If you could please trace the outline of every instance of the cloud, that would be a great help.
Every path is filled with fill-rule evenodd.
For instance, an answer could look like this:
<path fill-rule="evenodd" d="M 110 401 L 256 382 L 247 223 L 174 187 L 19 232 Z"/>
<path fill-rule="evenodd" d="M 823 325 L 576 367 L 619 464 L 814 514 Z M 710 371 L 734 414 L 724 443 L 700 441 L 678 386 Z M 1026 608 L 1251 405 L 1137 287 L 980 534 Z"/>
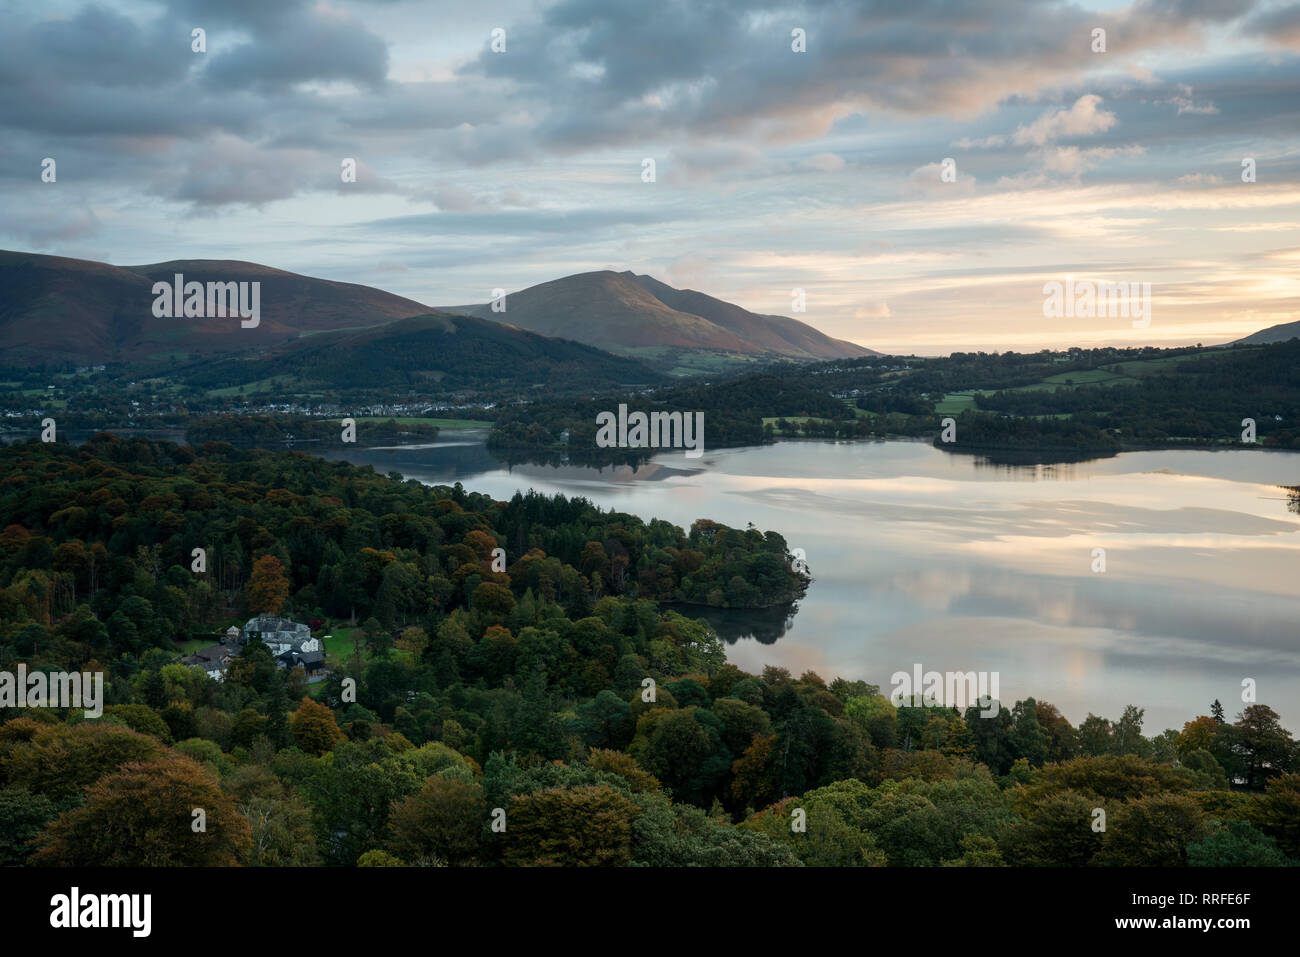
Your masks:
<path fill-rule="evenodd" d="M 208 53 L 209 62 L 203 73 L 203 83 L 221 89 L 255 88 L 267 91 L 281 91 L 312 80 L 327 83 L 340 81 L 375 90 L 385 84 L 388 65 L 387 44 L 379 37 L 369 32 L 359 20 L 320 4 L 309 8 L 291 9 L 280 22 L 249 32 L 249 39 L 227 51 Z"/>
<path fill-rule="evenodd" d="M 38 250 L 50 248 L 53 243 L 78 241 L 100 233 L 103 224 L 91 209 L 83 207 L 52 212 L 47 208 L 21 215 L 8 211 L 4 218 L 3 232 L 22 239 Z"/>
<path fill-rule="evenodd" d="M 748 136 L 749 142 L 793 142 L 825 135 L 835 123 L 853 115 L 976 116 L 1015 96 L 1034 96 L 1108 67 L 1086 43 L 1094 26 L 1107 26 L 1115 46 L 1131 58 L 1149 50 L 1202 43 L 1204 27 L 1237 19 L 1251 8 L 1250 0 L 1143 0 L 1121 11 L 1097 13 L 1059 4 L 974 0 L 936 13 L 928 4 L 814 4 L 797 17 L 808 32 L 808 51 L 790 52 L 788 8 L 771 0 L 759 4 L 723 3 L 609 4 L 599 0 L 560 0 L 510 29 L 509 54 L 482 51 L 460 74 L 504 81 L 512 93 L 540 107 L 532 137 L 516 145 L 554 151 L 623 145 L 673 134 Z M 1039 145 L 1061 135 L 1085 135 L 1106 127 L 1107 120 L 1094 109 L 1099 99 L 1086 97 L 1067 112 L 1050 116 L 1020 133 L 1022 145 Z"/>
<path fill-rule="evenodd" d="M 1096 166 L 1105 160 L 1117 156 L 1139 156 L 1144 152 L 1143 147 L 1137 145 L 1125 147 L 1102 147 L 1082 148 L 1075 146 L 1054 146 L 1038 151 L 1033 154 L 1040 162 L 1044 171 L 1076 176 L 1083 172 Z"/>
<path fill-rule="evenodd" d="M 465 211 L 448 211 L 378 219 L 355 224 L 353 229 L 384 233 L 408 233 L 443 236 L 457 233 L 511 236 L 561 235 L 571 233 L 581 233 L 588 236 L 671 221 L 674 216 L 657 210 L 617 208 L 571 210 L 539 209 L 484 210 L 476 208 Z"/>
<path fill-rule="evenodd" d="M 1081 97 L 1068 109 L 1046 112 L 1027 127 L 1020 126 L 1010 138 L 1017 144 L 1041 146 L 1065 136 L 1087 136 L 1110 129 L 1117 121 L 1113 113 L 1098 109 L 1103 99 L 1093 93 Z"/>
<path fill-rule="evenodd" d="M 459 213 L 500 209 L 508 207 L 521 208 L 532 208 L 537 206 L 536 201 L 526 198 L 517 189 L 508 189 L 495 196 L 485 193 L 475 193 L 453 185 L 436 188 L 420 194 L 418 198 L 433 202 L 441 211 Z"/>
<path fill-rule="evenodd" d="M 1243 31 L 1249 35 L 1258 36 L 1271 43 L 1300 50 L 1300 3 L 1290 3 L 1260 12 L 1249 19 L 1243 26 Z"/>
<path fill-rule="evenodd" d="M 353 193 L 405 193 L 403 188 L 379 175 L 363 160 L 351 156 L 356 165 L 356 181 L 345 183 L 341 177 L 343 157 L 323 155 L 312 150 L 267 148 L 227 134 L 217 133 L 200 142 L 180 144 L 172 151 L 172 162 L 155 172 L 149 188 L 156 195 L 197 207 L 212 207 L 243 204 L 255 207 L 290 197 L 301 191 L 337 191 L 345 195 Z"/>
<path fill-rule="evenodd" d="M 846 163 L 842 156 L 832 152 L 823 152 L 814 155 L 802 161 L 800 165 L 807 168 L 828 172 L 837 171 L 844 168 Z"/>
<path fill-rule="evenodd" d="M 880 301 L 863 305 L 854 310 L 853 317 L 856 319 L 875 319 L 890 318 L 892 314 L 887 301 Z"/>
<path fill-rule="evenodd" d="M 1171 97 L 1167 100 L 1160 102 L 1166 102 L 1176 106 L 1178 115 L 1188 114 L 1199 115 L 1217 115 L 1220 109 L 1211 102 L 1198 103 L 1194 100 L 1193 89 L 1189 84 L 1181 84 L 1177 95 Z"/>
<path fill-rule="evenodd" d="M 695 184 L 727 178 L 730 174 L 750 169 L 758 165 L 763 157 L 763 152 L 753 145 L 740 143 L 707 143 L 674 149 L 664 170 L 658 171 L 668 184 L 690 183 Z"/>
<path fill-rule="evenodd" d="M 949 196 L 970 194 L 974 190 L 975 178 L 964 171 L 959 163 L 954 169 L 954 181 L 948 182 L 943 181 L 944 163 L 932 162 L 919 167 L 911 171 L 903 188 L 903 193 L 911 195 Z"/>

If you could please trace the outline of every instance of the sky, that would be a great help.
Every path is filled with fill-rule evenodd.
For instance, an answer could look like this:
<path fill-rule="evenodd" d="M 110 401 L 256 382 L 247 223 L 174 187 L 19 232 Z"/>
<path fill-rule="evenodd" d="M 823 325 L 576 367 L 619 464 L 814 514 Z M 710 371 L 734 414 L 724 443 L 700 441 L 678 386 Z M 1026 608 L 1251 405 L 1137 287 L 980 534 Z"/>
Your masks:
<path fill-rule="evenodd" d="M 1222 343 L 1300 316 L 1300 3 L 1280 0 L 1141 0 L 1135 3 L 980 0 L 753 2 L 592 0 L 428 3 L 411 0 L 175 0 L 101 3 L 0 1 L 0 247 L 132 265 L 179 259 L 243 259 L 323 278 L 373 285 L 433 306 L 472 302 L 580 271 L 629 269 L 771 314 L 793 315 L 828 334 L 886 352 L 923 354 L 1100 346 Z M 1045 284 L 1150 283 L 1150 323 L 1136 325 L 1125 316 L 1044 315 Z M 356 182 L 342 182 L 343 160 L 356 160 Z M 44 159 L 55 159 L 55 182 L 41 180 Z"/>

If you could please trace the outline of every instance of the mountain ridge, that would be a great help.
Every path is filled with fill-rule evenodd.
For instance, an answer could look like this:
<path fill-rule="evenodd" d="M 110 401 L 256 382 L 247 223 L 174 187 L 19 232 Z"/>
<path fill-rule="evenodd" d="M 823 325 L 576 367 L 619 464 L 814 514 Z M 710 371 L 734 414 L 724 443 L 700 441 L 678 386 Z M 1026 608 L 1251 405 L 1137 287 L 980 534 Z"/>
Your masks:
<path fill-rule="evenodd" d="M 757 357 L 797 359 L 828 359 L 880 355 L 874 350 L 833 338 L 794 318 L 758 314 L 695 290 L 680 290 L 652 277 L 627 271 L 597 270 L 548 281 L 506 295 L 504 312 L 494 313 L 488 303 L 441 307 L 443 311 L 508 322 L 521 328 L 583 342 L 617 354 L 636 355 L 638 350 L 655 347 L 718 352 Z"/>
<path fill-rule="evenodd" d="M 1300 337 L 1300 320 L 1277 324 L 1257 331 L 1248 336 L 1234 341 L 1231 345 L 1247 345 L 1268 344 L 1287 341 Z"/>
<path fill-rule="evenodd" d="M 240 260 L 179 260 L 134 266 L 116 266 L 95 261 L 0 250 L 0 351 L 7 363 L 144 361 L 174 354 L 219 354 L 280 343 L 308 333 L 357 326 L 380 325 L 391 320 L 433 311 L 429 306 L 368 286 L 320 279 Z M 171 281 L 178 271 L 188 281 L 261 281 L 261 320 L 255 328 L 243 328 L 237 319 L 157 319 L 152 312 L 154 282 Z"/>
<path fill-rule="evenodd" d="M 0 250 L 0 350 L 5 364 L 183 361 L 265 349 L 281 351 L 286 344 L 327 332 L 378 328 L 410 316 L 464 315 L 670 369 L 682 355 L 720 357 L 724 360 L 818 360 L 879 355 L 870 349 L 829 337 L 795 318 L 761 315 L 695 290 L 680 290 L 649 276 L 605 270 L 574 274 L 536 285 L 507 296 L 507 312 L 493 313 L 490 304 L 437 308 L 374 287 L 313 277 L 253 262 L 229 259 L 182 259 L 128 266 L 44 254 Z M 179 273 L 187 283 L 260 282 L 260 317 L 254 327 L 230 318 L 158 317 L 153 314 L 155 282 L 172 283 Z"/>

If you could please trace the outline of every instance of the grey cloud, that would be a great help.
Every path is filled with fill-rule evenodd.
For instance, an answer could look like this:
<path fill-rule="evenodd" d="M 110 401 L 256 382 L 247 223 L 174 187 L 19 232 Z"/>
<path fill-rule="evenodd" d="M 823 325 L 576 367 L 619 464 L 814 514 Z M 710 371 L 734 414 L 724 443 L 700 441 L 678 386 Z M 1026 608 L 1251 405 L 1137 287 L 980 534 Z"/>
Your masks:
<path fill-rule="evenodd" d="M 1089 137 L 1089 145 L 1119 147 L 1245 127 L 1262 130 L 1294 115 L 1294 64 L 1275 65 L 1253 90 L 1226 77 L 1178 78 L 1195 86 L 1195 103 L 1213 102 L 1221 115 L 1187 112 L 1170 125 L 1172 85 L 1158 116 L 1138 101 L 1155 89 L 1130 88 L 1124 96 L 1091 82 L 1099 62 L 1086 43 L 1092 25 L 1107 25 L 1115 49 L 1139 50 L 1194 40 L 1201 25 L 1243 20 L 1254 7 L 1248 0 L 1146 0 L 1122 11 L 1099 14 L 1044 0 L 972 0 L 968 2 L 854 3 L 814 0 L 795 10 L 776 3 L 674 2 L 663 5 L 566 0 L 521 18 L 503 15 L 509 53 L 489 53 L 485 25 L 479 55 L 452 81 L 389 82 L 387 43 L 372 31 L 380 5 L 359 14 L 301 0 L 172 0 L 160 16 L 140 20 L 91 4 L 64 21 L 27 11 L 15 14 L 0 47 L 0 144 L 30 130 L 43 156 L 93 143 L 103 156 L 97 176 L 148 183 L 153 194 L 201 205 L 263 203 L 326 185 L 316 166 L 336 174 L 339 157 L 353 155 L 379 169 L 392 157 L 464 168 L 549 155 L 568 156 L 601 147 L 628 149 L 630 157 L 665 156 L 690 185 L 738 163 L 753 171 L 765 146 L 810 141 L 832 129 L 870 128 L 882 113 L 975 120 L 996 105 L 1034 103 L 1025 125 L 1048 107 L 1067 107 L 1088 92 L 1104 96 L 1107 110 L 1126 109 L 1115 128 Z M 900 177 L 947 154 L 939 141 L 930 155 L 918 154 L 915 139 L 905 147 L 885 142 Z M 349 82 L 357 91 L 323 97 L 305 85 L 314 82 Z M 191 26 L 209 30 L 209 54 L 189 53 Z M 808 54 L 790 52 L 790 27 L 808 30 Z M 1025 165 L 1024 149 L 988 155 L 990 163 Z M 378 177 L 370 185 L 389 193 L 401 190 Z"/>
<path fill-rule="evenodd" d="M 11 208 L 5 210 L 3 232 L 26 241 L 34 249 L 46 249 L 57 243 L 81 240 L 99 233 L 102 225 L 91 209 L 82 206 L 52 211 L 47 207 L 17 213 Z"/>
<path fill-rule="evenodd" d="M 500 235 L 582 233 L 632 226 L 645 226 L 670 221 L 679 218 L 661 211 L 638 209 L 586 209 L 578 211 L 513 209 L 478 213 L 450 211 L 387 218 L 356 224 L 354 228 L 381 231 L 409 232 L 432 235 L 473 234 L 496 234 Z"/>
<path fill-rule="evenodd" d="M 563 153 L 585 147 L 633 144 L 670 134 L 753 136 L 770 143 L 800 140 L 825 133 L 838 119 L 855 112 L 891 112 L 919 115 L 973 116 L 1012 96 L 1033 93 L 1085 75 L 1101 65 L 1088 43 L 1092 26 L 1107 26 L 1113 47 L 1134 53 L 1198 39 L 1200 26 L 1237 19 L 1252 8 L 1251 0 L 1147 0 L 1119 12 L 1096 13 L 1063 4 L 998 0 L 954 4 L 941 2 L 845 4 L 813 1 L 797 12 L 771 2 L 760 9 L 744 4 L 608 4 L 592 0 L 563 0 L 532 20 L 508 28 L 508 53 L 496 55 L 485 48 L 464 74 L 511 80 L 518 95 L 545 109 L 530 139 L 515 145 Z M 807 29 L 808 53 L 790 51 L 790 28 Z"/>
<path fill-rule="evenodd" d="M 1248 20 L 1243 27 L 1244 32 L 1267 39 L 1284 46 L 1300 49 L 1300 4 L 1293 3 L 1264 11 Z"/>
<path fill-rule="evenodd" d="M 90 84 L 102 87 L 151 87 L 180 81 L 193 64 L 188 30 L 172 35 L 167 25 L 158 21 L 146 27 L 116 12 L 92 4 L 71 17 L 26 23 L 17 15 L 8 13 L 6 29 L 0 32 L 0 76 L 6 88 L 15 87 L 46 102 L 69 85 Z"/>
<path fill-rule="evenodd" d="M 251 39 L 228 52 L 207 54 L 212 59 L 203 76 L 205 84 L 225 89 L 257 88 L 271 91 L 282 90 L 307 81 L 345 81 L 369 88 L 380 88 L 385 82 L 388 63 L 387 45 L 382 39 L 370 33 L 355 18 L 337 18 L 313 11 L 305 11 L 300 16 L 286 17 L 271 26 L 263 25 L 251 34 Z"/>

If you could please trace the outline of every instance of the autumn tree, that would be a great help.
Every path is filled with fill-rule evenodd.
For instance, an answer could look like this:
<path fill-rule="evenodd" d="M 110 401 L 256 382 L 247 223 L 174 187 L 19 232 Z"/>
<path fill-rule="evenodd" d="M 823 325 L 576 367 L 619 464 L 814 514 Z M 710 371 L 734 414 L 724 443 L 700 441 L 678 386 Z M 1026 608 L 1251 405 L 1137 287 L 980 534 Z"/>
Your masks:
<path fill-rule="evenodd" d="M 755 734 L 750 745 L 733 764 L 731 786 L 732 798 L 738 807 L 762 808 L 769 804 L 779 796 L 780 790 L 779 770 L 774 753 L 776 736 Z"/>
<path fill-rule="evenodd" d="M 166 750 L 156 738 L 113 724 L 88 722 L 72 726 L 60 724 L 40 725 L 26 717 L 15 719 L 0 727 L 0 775 L 10 787 L 24 787 L 58 802 L 79 795 L 87 787 L 108 773 L 127 763 L 160 759 Z"/>
<path fill-rule="evenodd" d="M 627 864 L 632 855 L 632 823 L 640 812 L 638 806 L 622 793 L 606 786 L 585 785 L 573 788 L 553 788 L 515 797 L 509 806 L 507 838 L 504 859 L 506 864 L 516 866 L 615 866 Z"/>
<path fill-rule="evenodd" d="M 429 640 L 427 632 L 421 626 L 410 626 L 401 631 L 397 643 L 398 649 L 410 654 L 414 659 L 419 660 L 428 644 Z"/>
<path fill-rule="evenodd" d="M 347 739 L 338 725 L 333 711 L 325 705 L 313 701 L 308 697 L 304 697 L 299 707 L 290 718 L 290 727 L 295 740 L 300 749 L 309 754 L 320 755 L 330 750 Z"/>
<path fill-rule="evenodd" d="M 254 563 L 253 569 L 245 586 L 245 597 L 250 611 L 257 615 L 273 615 L 278 614 L 288 599 L 289 583 L 285 576 L 282 562 L 273 555 L 264 555 Z"/>
<path fill-rule="evenodd" d="M 609 749 L 596 749 L 589 752 L 587 759 L 587 767 L 617 775 L 625 780 L 634 793 L 659 790 L 660 785 L 658 779 L 641 768 L 631 756 L 623 752 Z"/>
<path fill-rule="evenodd" d="M 1203 715 L 1185 723 L 1177 738 L 1177 748 L 1180 759 L 1197 749 L 1203 749 L 1212 753 L 1222 724 L 1211 716 Z"/>

